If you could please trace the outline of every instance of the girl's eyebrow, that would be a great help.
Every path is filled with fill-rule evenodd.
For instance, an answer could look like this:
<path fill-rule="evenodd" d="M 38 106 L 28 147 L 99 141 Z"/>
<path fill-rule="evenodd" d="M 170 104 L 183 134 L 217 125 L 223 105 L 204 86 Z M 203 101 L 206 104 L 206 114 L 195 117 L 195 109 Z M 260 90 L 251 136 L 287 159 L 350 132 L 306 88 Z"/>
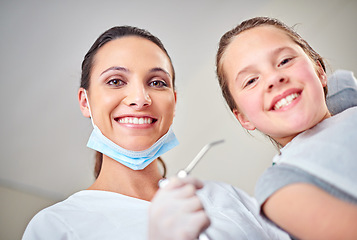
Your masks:
<path fill-rule="evenodd" d="M 127 68 L 118 66 L 115 66 L 111 67 L 103 71 L 100 75 L 100 76 L 109 71 L 115 70 L 120 71 L 129 72 L 129 70 Z"/>
<path fill-rule="evenodd" d="M 275 55 L 280 53 L 286 50 L 292 51 L 294 49 L 288 46 L 283 46 L 285 47 L 280 47 L 276 49 L 274 49 L 273 54 L 275 54 Z"/>
<path fill-rule="evenodd" d="M 288 46 L 282 46 L 284 47 L 280 47 L 275 49 L 271 51 L 271 55 L 274 56 L 278 55 L 282 52 L 287 50 L 290 51 L 294 51 L 294 49 Z M 236 76 L 235 81 L 237 81 L 239 76 L 240 75 L 246 72 L 249 72 L 252 67 L 253 69 L 253 66 L 249 65 L 248 65 L 238 72 Z"/>
<path fill-rule="evenodd" d="M 245 72 L 249 72 L 251 68 L 252 70 L 253 68 L 254 67 L 250 65 L 243 68 L 243 69 L 238 72 L 235 78 L 235 81 L 238 81 L 239 75 L 241 75 L 245 73 Z"/>

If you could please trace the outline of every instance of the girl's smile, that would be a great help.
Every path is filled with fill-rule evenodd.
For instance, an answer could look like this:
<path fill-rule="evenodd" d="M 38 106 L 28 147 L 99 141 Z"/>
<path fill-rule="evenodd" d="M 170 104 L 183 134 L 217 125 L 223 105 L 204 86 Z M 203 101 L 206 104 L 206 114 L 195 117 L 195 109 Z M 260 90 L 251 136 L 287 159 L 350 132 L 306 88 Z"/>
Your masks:
<path fill-rule="evenodd" d="M 252 130 L 257 129 L 271 137 L 281 144 L 284 145 L 301 132 L 310 128 L 330 115 L 326 106 L 323 88 L 327 84 L 326 75 L 321 66 L 311 60 L 303 50 L 286 33 L 279 29 L 271 26 L 261 26 L 245 31 L 233 38 L 222 58 L 223 71 L 227 79 L 229 89 L 238 109 L 232 111 L 245 129 Z"/>
<path fill-rule="evenodd" d="M 288 106 L 290 106 L 294 101 L 294 105 L 299 99 L 300 94 L 301 96 L 301 90 L 299 89 L 288 89 L 290 90 L 286 90 L 284 93 L 277 96 L 273 98 L 271 106 L 269 110 L 272 111 L 282 110 L 286 110 Z"/>

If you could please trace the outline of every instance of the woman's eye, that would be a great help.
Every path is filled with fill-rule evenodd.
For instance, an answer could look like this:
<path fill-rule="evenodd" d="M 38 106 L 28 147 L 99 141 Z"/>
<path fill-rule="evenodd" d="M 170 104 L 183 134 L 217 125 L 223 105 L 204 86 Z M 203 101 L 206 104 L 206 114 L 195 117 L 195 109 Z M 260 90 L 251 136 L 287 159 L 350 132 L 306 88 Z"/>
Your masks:
<path fill-rule="evenodd" d="M 109 80 L 107 84 L 114 86 L 121 86 L 125 84 L 125 82 L 119 79 L 113 79 Z"/>
<path fill-rule="evenodd" d="M 154 80 L 150 82 L 149 81 L 149 86 L 160 88 L 165 87 L 167 87 L 167 83 L 165 81 L 159 80 Z"/>

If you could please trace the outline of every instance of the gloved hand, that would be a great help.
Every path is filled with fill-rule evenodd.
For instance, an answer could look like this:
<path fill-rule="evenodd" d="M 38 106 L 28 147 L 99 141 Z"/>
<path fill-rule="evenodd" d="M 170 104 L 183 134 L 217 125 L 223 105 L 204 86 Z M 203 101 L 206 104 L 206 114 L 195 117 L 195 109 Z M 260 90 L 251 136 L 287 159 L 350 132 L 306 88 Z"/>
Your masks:
<path fill-rule="evenodd" d="M 184 178 L 180 178 L 174 177 L 169 179 L 156 194 L 152 201 L 149 211 L 149 240 L 191 240 L 198 239 L 199 234 L 207 228 L 210 223 L 209 219 L 204 210 L 201 202 L 196 194 L 196 190 L 203 188 L 203 183 L 197 179 L 188 176 Z"/>

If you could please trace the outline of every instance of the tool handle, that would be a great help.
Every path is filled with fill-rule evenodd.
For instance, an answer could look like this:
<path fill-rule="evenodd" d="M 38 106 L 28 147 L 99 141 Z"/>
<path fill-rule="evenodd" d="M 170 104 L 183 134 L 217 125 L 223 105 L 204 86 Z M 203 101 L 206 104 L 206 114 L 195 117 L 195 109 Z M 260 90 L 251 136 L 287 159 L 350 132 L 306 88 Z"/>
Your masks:
<path fill-rule="evenodd" d="M 202 232 L 199 236 L 198 240 L 211 240 L 205 232 Z"/>

